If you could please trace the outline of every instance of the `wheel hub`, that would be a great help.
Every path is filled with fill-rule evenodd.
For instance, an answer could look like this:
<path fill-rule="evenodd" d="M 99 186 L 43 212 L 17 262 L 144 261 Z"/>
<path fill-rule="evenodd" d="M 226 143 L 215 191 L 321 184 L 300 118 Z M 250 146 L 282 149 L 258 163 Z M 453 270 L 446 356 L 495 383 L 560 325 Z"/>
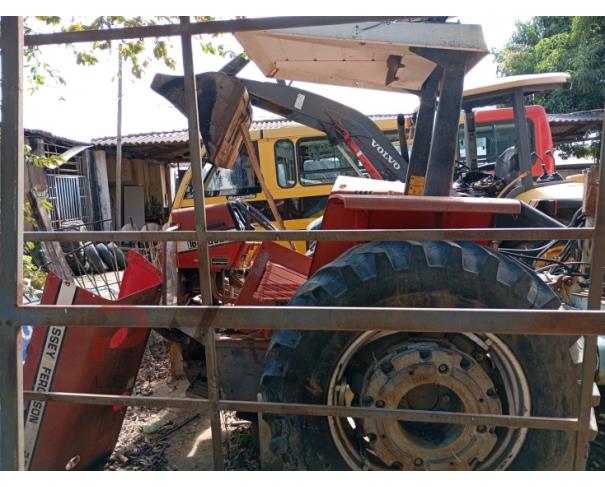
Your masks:
<path fill-rule="evenodd" d="M 433 342 L 425 342 L 411 345 L 385 355 L 368 371 L 361 396 L 363 404 L 371 407 L 384 408 L 491 414 L 502 414 L 502 405 L 494 384 L 485 370 L 469 355 L 459 350 L 446 347 Z M 364 421 L 363 429 L 372 451 L 387 467 L 403 469 L 443 469 L 454 470 L 472 469 L 482 462 L 493 449 L 498 439 L 493 428 L 482 425 L 463 425 L 429 422 L 413 422 L 379 418 L 371 418 Z"/>

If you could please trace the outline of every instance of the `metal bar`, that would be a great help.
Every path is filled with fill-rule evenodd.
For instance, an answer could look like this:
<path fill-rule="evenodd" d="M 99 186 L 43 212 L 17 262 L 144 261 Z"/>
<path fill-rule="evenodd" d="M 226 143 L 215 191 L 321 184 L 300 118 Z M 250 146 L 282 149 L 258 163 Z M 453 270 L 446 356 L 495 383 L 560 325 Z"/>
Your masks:
<path fill-rule="evenodd" d="M 0 323 L 0 429 L 1 433 L 0 450 L 1 468 L 8 470 L 22 470 L 24 466 L 21 334 L 20 326 L 1 326 L 3 320 L 8 320 L 11 313 L 22 301 L 23 195 L 24 154 L 23 117 L 23 18 L 2 15 L 0 22 L 0 46 L 2 54 L 2 119 L 0 165 L 0 257 L 0 312 L 2 316 Z"/>
<path fill-rule="evenodd" d="M 169 327 L 229 328 L 246 330 L 267 329 L 358 331 L 374 330 L 420 332 L 464 332 L 506 334 L 552 335 L 568 336 L 591 335 L 605 335 L 604 313 L 600 311 L 534 310 L 435 308 L 305 307 L 288 307 L 286 313 L 283 307 L 214 306 L 77 306 L 37 305 L 19 307 L 8 317 L 11 325 L 16 322 L 47 326 L 51 325 L 164 328 Z"/>
<path fill-rule="evenodd" d="M 243 401 L 233 400 L 220 400 L 219 405 L 221 410 L 270 413 L 274 414 L 368 418 L 382 418 L 403 421 L 460 424 L 470 424 L 516 428 L 551 429 L 565 431 L 576 431 L 580 425 L 576 418 L 538 417 L 489 414 L 482 414 L 379 408 L 335 406 L 312 404 Z M 167 397 L 146 397 L 68 393 L 60 392 L 44 392 L 24 391 L 25 400 L 50 401 L 96 405 L 111 405 L 166 408 L 171 407 L 185 409 L 208 409 L 209 401 L 205 399 L 175 398 Z"/>
<path fill-rule="evenodd" d="M 122 87 L 123 79 L 122 80 L 123 71 L 122 66 L 121 43 L 118 49 L 118 83 L 117 106 L 117 139 L 116 144 L 115 185 L 115 229 L 119 231 L 122 227 Z"/>
<path fill-rule="evenodd" d="M 409 168 L 410 159 L 409 158 L 409 151 L 407 141 L 406 126 L 405 118 L 404 114 L 397 114 L 397 122 L 398 140 L 399 140 L 401 156 L 408 165 Z"/>
<path fill-rule="evenodd" d="M 339 17 L 319 16 L 301 16 L 299 17 L 270 17 L 251 19 L 241 19 L 201 22 L 190 24 L 188 30 L 192 35 L 205 34 L 228 33 L 243 31 L 247 31 L 342 24 L 349 23 L 373 21 L 386 21 L 400 19 L 412 19 L 416 17 L 383 17 L 343 16 Z M 166 24 L 162 25 L 70 32 L 61 32 L 45 34 L 32 34 L 25 36 L 25 46 L 31 46 L 98 41 L 134 39 L 181 35 L 183 30 L 180 24 Z"/>
<path fill-rule="evenodd" d="M 249 162 L 252 167 L 258 181 L 265 196 L 273 216 L 279 230 L 285 230 L 285 226 L 275 203 L 272 193 L 266 184 L 256 154 L 250 135 L 248 128 L 244 124 L 240 124 L 239 131 L 242 137 L 243 143 L 249 158 Z M 291 242 L 292 249 L 295 250 L 295 248 Z"/>
<path fill-rule="evenodd" d="M 29 401 L 33 400 L 58 402 L 76 404 L 98 405 L 134 407 L 163 408 L 200 409 L 208 410 L 209 406 L 209 400 L 201 398 L 179 398 L 165 397 L 131 396 L 81 393 L 51 392 L 23 391 L 23 395 L 25 400 Z"/>
<path fill-rule="evenodd" d="M 523 187 L 526 189 L 531 189 L 533 185 L 532 173 L 531 172 L 532 166 L 530 149 L 529 128 L 524 103 L 524 98 L 522 90 L 515 90 L 513 96 L 513 109 L 515 124 L 515 130 L 517 142 L 517 153 L 519 164 L 519 173 L 529 171 L 527 175 L 522 180 Z"/>
<path fill-rule="evenodd" d="M 452 188 L 454 165 L 458 140 L 458 132 L 464 77 L 464 66 L 460 59 L 458 63 L 444 66 L 444 72 L 441 82 L 440 96 L 435 123 L 434 133 L 439 135 L 433 138 L 430 150 L 426 175 L 425 194 L 429 196 L 448 196 Z"/>
<path fill-rule="evenodd" d="M 605 151 L 605 120 L 602 131 L 598 191 L 595 220 L 595 235 L 590 252 L 591 257 L 590 280 L 587 308 L 591 310 L 600 310 L 602 301 L 605 260 L 605 210 Z M 579 418 L 581 427 L 576 436 L 576 445 L 574 466 L 577 470 L 585 469 L 588 453 L 590 429 L 590 423 L 592 412 L 592 392 L 596 366 L 598 359 L 597 336 L 593 335 L 584 336 L 584 349 L 582 373 L 582 381 Z"/>
<path fill-rule="evenodd" d="M 464 131 L 465 140 L 466 162 L 467 166 L 472 170 L 477 170 L 478 166 L 477 146 L 476 131 L 476 124 L 475 115 L 472 109 L 465 110 Z"/>
<path fill-rule="evenodd" d="M 429 154 L 433 131 L 438 87 L 444 70 L 438 65 L 424 83 L 422 89 L 420 103 L 417 118 L 410 162 L 406 176 L 405 186 L 405 193 L 412 195 L 423 195 L 424 191 Z"/>
<path fill-rule="evenodd" d="M 196 239 L 198 243 L 199 265 L 199 279 L 202 302 L 207 305 L 212 304 L 212 286 L 208 248 L 206 216 L 204 194 L 202 159 L 196 83 L 192 46 L 192 36 L 189 17 L 183 16 L 180 20 L 182 28 L 181 40 L 184 69 L 184 88 L 188 122 L 190 147 L 190 158 L 194 196 L 196 228 Z M 219 393 L 216 351 L 214 329 L 207 329 L 204 338 L 206 361 L 206 372 L 209 397 L 214 466 L 216 470 L 223 470 L 222 431 L 220 413 L 218 407 Z"/>
<path fill-rule="evenodd" d="M 397 230 L 315 230 L 251 231 L 206 231 L 206 240 L 223 242 L 248 241 L 286 241 L 290 240 L 325 241 L 349 241 L 360 242 L 386 240 L 457 240 L 461 241 L 490 240 L 581 240 L 594 238 L 594 228 L 501 228 L 427 229 Z M 111 231 L 57 232 L 29 231 L 24 233 L 24 240 L 33 242 L 54 241 L 109 241 L 113 240 L 128 241 L 195 241 L 198 234 L 194 231 L 131 231 L 115 232 Z"/>

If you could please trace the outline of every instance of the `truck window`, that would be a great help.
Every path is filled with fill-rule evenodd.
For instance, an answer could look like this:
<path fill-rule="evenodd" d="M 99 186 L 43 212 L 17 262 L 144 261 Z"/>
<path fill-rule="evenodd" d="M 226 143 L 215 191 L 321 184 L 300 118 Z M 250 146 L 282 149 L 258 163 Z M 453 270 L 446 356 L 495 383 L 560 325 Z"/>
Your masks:
<path fill-rule="evenodd" d="M 211 163 L 204 166 L 204 174 L 205 196 L 210 197 L 222 196 L 231 197 L 254 195 L 261 192 L 261 189 L 244 147 L 243 146 L 238 157 L 231 169 L 216 168 L 214 172 L 210 172 Z M 183 198 L 187 199 L 193 198 L 193 191 L 192 182 L 187 188 Z M 255 150 L 258 158 L 258 147 L 256 142 L 254 142 Z"/>
<path fill-rule="evenodd" d="M 319 138 L 308 138 L 299 140 L 298 144 L 299 177 L 302 185 L 315 185 L 332 184 L 339 175 L 356 176 L 356 172 L 349 164 L 337 147 L 330 144 L 326 136 Z"/>
<path fill-rule="evenodd" d="M 496 162 L 498 156 L 504 152 L 509 147 L 516 146 L 516 137 L 514 123 L 506 121 L 501 121 L 503 122 L 478 124 L 476 129 L 477 151 L 478 165 Z M 466 163 L 466 153 L 464 143 L 464 131 L 462 127 L 459 131 L 459 152 L 461 161 Z M 528 119 L 530 146 L 530 150 L 532 153 L 535 149 L 534 131 L 532 121 Z"/>
<path fill-rule="evenodd" d="M 285 139 L 276 141 L 274 148 L 275 159 L 277 179 L 278 185 L 283 188 L 290 188 L 296 185 L 296 180 L 295 153 L 294 145 L 290 140 Z"/>

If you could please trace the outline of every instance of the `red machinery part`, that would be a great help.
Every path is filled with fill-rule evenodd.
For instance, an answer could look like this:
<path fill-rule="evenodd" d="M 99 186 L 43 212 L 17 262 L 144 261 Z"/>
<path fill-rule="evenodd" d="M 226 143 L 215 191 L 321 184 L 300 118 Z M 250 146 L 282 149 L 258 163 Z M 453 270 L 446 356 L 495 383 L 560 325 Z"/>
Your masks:
<path fill-rule="evenodd" d="M 90 326 L 69 327 L 51 326 L 47 327 L 35 327 L 24 368 L 24 389 L 42 392 L 61 392 L 129 395 L 132 391 L 150 330 L 146 328 L 114 328 Z M 100 406 L 53 402 L 29 401 L 25 414 L 25 468 L 32 470 L 63 470 L 67 468 L 88 469 L 103 461 L 113 451 L 119 435 L 126 408 L 118 406 Z M 139 254 L 129 251 L 128 266 L 124 273 L 117 301 L 107 300 L 49 273 L 40 304 L 75 305 L 100 305 L 99 314 L 103 313 L 103 306 L 136 305 L 158 305 L 161 296 L 160 287 L 162 282 L 161 273 Z"/>

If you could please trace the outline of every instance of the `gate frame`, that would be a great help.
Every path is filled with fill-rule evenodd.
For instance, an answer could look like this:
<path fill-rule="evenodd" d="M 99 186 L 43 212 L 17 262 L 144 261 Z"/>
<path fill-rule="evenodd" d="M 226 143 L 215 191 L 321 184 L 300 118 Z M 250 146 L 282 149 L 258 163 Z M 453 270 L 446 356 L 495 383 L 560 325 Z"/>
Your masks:
<path fill-rule="evenodd" d="M 181 17 L 177 24 L 90 31 L 24 35 L 22 17 L 1 17 L 2 74 L 2 129 L 0 169 L 0 355 L 0 427 L 2 431 L 0 458 L 3 470 L 20 470 L 24 469 L 23 448 L 23 400 L 72 402 L 91 404 L 201 409 L 210 411 L 214 464 L 216 470 L 223 470 L 223 460 L 220 412 L 224 410 L 284 414 L 330 416 L 383 417 L 401 420 L 466 424 L 479 422 L 494 426 L 552 429 L 576 432 L 574 469 L 585 469 L 591 425 L 594 368 L 597 358 L 597 335 L 605 333 L 605 313 L 600 311 L 605 252 L 592 252 L 588 311 L 560 311 L 400 308 L 289 308 L 287 313 L 272 307 L 244 307 L 112 306 L 98 314 L 98 306 L 23 306 L 22 301 L 22 241 L 110 240 L 133 241 L 198 241 L 202 301 L 211 303 L 208 246 L 210 241 L 240 241 L 251 239 L 258 241 L 325 240 L 373 241 L 378 240 L 502 240 L 584 239 L 593 241 L 593 248 L 605 249 L 605 191 L 598 192 L 595 227 L 578 229 L 479 229 L 299 231 L 225 232 L 208 231 L 206 225 L 195 76 L 191 36 L 200 34 L 349 23 L 371 20 L 386 21 L 402 17 L 279 17 L 190 23 L 189 17 Z M 125 232 L 117 231 L 65 233 L 63 232 L 23 232 L 23 48 L 28 46 L 160 36 L 181 36 L 185 76 L 185 88 L 196 213 L 196 231 L 156 232 Z M 362 408 L 319 405 L 220 400 L 216 365 L 215 328 L 326 330 L 374 330 L 484 332 L 515 334 L 584 336 L 584 355 L 579 413 L 576 418 L 555 418 Z M 22 390 L 21 325 L 34 325 L 134 327 L 167 327 L 194 327 L 206 345 L 209 399 L 151 398 L 53 392 L 47 394 Z M 604 129 L 600 165 L 605 164 L 605 133 Z M 600 171 L 599 188 L 605 187 L 605 171 Z M 145 316 L 143 323 L 135 317 Z"/>

